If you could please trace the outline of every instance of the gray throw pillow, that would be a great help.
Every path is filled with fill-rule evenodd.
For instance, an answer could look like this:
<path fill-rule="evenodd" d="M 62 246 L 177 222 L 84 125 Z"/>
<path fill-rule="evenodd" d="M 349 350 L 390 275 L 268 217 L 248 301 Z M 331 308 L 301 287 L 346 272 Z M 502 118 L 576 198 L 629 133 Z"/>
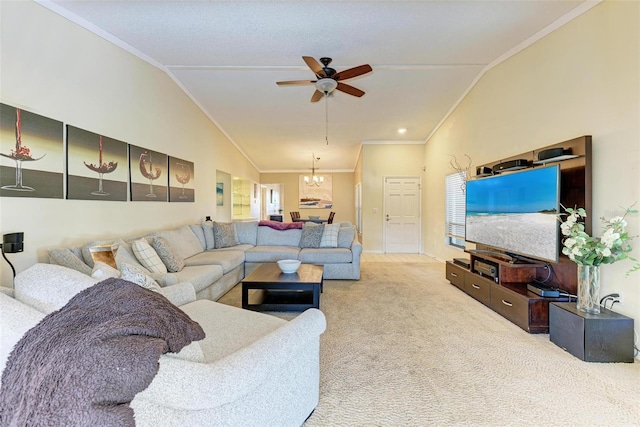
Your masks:
<path fill-rule="evenodd" d="M 319 224 L 305 223 L 302 229 L 302 233 L 299 246 L 302 248 L 319 248 L 322 239 L 322 235 L 324 230 L 324 224 Z"/>
<path fill-rule="evenodd" d="M 222 223 L 214 222 L 213 226 L 215 245 L 216 248 L 223 248 L 235 246 L 239 244 L 236 237 L 235 228 L 233 223 Z"/>
<path fill-rule="evenodd" d="M 178 272 L 182 270 L 185 265 L 184 260 L 174 249 L 167 240 L 161 237 L 156 237 L 153 238 L 151 245 L 167 268 L 168 272 Z"/>
<path fill-rule="evenodd" d="M 211 221 L 202 221 L 201 224 L 204 233 L 206 245 L 205 249 L 210 250 L 215 248 L 215 242 L 213 228 L 213 222 Z"/>

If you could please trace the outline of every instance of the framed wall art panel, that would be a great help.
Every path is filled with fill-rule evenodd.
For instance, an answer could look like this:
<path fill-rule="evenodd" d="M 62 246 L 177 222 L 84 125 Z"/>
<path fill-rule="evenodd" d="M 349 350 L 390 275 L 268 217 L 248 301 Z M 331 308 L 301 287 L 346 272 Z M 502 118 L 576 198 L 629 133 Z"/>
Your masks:
<path fill-rule="evenodd" d="M 169 202 L 195 202 L 195 186 L 194 163 L 170 156 L 169 157 Z"/>
<path fill-rule="evenodd" d="M 168 201 L 168 155 L 132 145 L 129 145 L 129 161 L 131 192 L 131 201 L 147 201 L 164 202 Z"/>
<path fill-rule="evenodd" d="M 67 125 L 67 199 L 127 201 L 128 170 L 127 165 L 127 143 L 72 126 Z"/>
<path fill-rule="evenodd" d="M 0 104 L 0 196 L 11 197 L 63 198 L 63 175 L 64 161 L 63 138 L 63 123 L 19 108 L 4 104 Z"/>

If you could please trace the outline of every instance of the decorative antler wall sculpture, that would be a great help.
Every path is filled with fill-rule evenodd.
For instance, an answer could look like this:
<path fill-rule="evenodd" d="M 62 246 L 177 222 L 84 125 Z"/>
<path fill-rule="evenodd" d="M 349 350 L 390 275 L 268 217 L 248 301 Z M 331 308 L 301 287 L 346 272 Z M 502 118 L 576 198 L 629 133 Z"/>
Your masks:
<path fill-rule="evenodd" d="M 450 161 L 450 166 L 459 173 L 463 175 L 463 181 L 461 185 L 461 189 L 464 194 L 466 187 L 466 181 L 471 179 L 470 171 L 472 163 L 472 160 L 469 155 L 465 154 L 463 155 L 468 159 L 468 163 L 465 167 L 461 166 L 457 159 L 455 155 L 448 155 L 453 158 Z"/>

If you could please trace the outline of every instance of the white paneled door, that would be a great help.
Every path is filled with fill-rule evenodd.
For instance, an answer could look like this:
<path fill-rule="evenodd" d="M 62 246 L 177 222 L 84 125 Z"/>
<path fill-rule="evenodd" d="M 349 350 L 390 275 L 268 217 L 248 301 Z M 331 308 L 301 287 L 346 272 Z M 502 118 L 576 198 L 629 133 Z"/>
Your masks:
<path fill-rule="evenodd" d="M 420 253 L 421 245 L 420 206 L 420 178 L 412 177 L 400 178 L 386 176 L 384 190 L 385 210 L 384 215 L 385 253 Z"/>

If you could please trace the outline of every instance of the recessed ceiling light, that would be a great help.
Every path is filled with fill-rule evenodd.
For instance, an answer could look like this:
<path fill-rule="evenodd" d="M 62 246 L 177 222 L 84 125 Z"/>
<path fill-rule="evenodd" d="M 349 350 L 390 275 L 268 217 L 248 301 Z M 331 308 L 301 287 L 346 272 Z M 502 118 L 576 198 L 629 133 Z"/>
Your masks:
<path fill-rule="evenodd" d="M 407 129 L 405 128 L 399 128 L 398 131 L 398 133 L 403 134 L 407 132 Z"/>

